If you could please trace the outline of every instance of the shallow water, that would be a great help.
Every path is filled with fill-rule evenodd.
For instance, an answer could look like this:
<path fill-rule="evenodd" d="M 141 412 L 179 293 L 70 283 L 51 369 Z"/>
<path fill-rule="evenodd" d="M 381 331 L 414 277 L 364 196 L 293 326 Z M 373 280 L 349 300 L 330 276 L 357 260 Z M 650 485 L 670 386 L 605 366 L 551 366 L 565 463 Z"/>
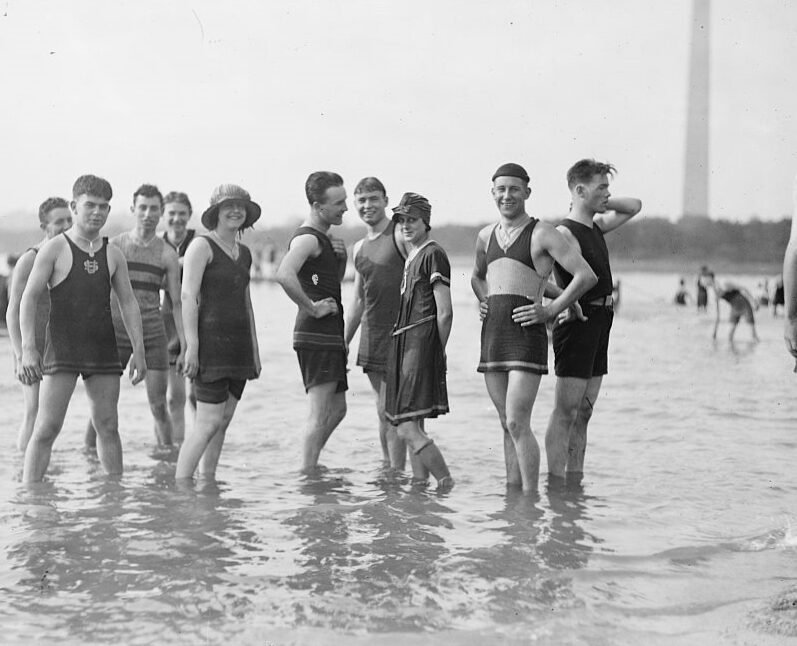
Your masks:
<path fill-rule="evenodd" d="M 426 425 L 444 452 L 457 483 L 450 493 L 412 488 L 407 478 L 387 477 L 381 470 L 370 387 L 358 368 L 350 371 L 349 413 L 321 458 L 329 470 L 313 479 L 297 474 L 305 400 L 290 341 L 294 307 L 274 284 L 257 284 L 252 289 L 264 366 L 261 380 L 249 384 L 230 429 L 215 482 L 180 488 L 174 484 L 174 459 L 153 453 L 153 434 L 143 388 L 124 385 L 119 406 L 126 470 L 122 479 L 109 479 L 81 446 L 86 407 L 82 387 L 78 387 L 45 482 L 29 488 L 20 484 L 21 459 L 13 448 L 22 399 L 7 367 L 0 376 L 0 399 L 3 403 L 0 512 L 0 613 L 4 643 L 365 644 L 780 644 L 797 637 L 796 376 L 781 337 L 782 320 L 758 313 L 760 344 L 752 344 L 743 325 L 732 348 L 723 325 L 718 342 L 710 340 L 713 318 L 669 305 L 678 280 L 674 274 L 623 273 L 623 306 L 615 320 L 608 375 L 591 424 L 583 486 L 559 492 L 546 487 L 544 451 L 540 495 L 524 496 L 505 488 L 501 433 L 482 380 L 477 373 L 479 320 L 468 283 L 469 267 L 460 266 L 453 276 L 455 319 L 449 353 L 451 414 Z M 551 409 L 554 378 L 544 378 L 531 423 L 540 441 Z M 0 363 L 10 367 L 8 339 L 0 339 Z M 754 277 L 739 277 L 751 288 Z"/>

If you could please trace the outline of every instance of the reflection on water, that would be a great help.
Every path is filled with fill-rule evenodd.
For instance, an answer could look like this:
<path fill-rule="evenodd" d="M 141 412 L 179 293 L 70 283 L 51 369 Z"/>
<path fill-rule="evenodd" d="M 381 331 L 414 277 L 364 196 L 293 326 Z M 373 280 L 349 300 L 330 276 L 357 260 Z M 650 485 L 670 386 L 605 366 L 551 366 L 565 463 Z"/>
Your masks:
<path fill-rule="evenodd" d="M 362 373 L 350 372 L 350 414 L 327 446 L 325 460 L 334 467 L 309 478 L 298 473 L 297 431 L 306 404 L 289 339 L 295 308 L 273 306 L 283 296 L 265 284 L 252 288 L 259 328 L 263 328 L 264 377 L 248 387 L 224 447 L 218 480 L 180 488 L 174 482 L 174 458 L 151 451 L 151 422 L 143 391 L 124 386 L 120 402 L 126 471 L 122 479 L 106 479 L 95 458 L 80 451 L 86 399 L 78 389 L 45 483 L 20 486 L 21 459 L 11 451 L 22 402 L 9 374 L 0 373 L 0 398 L 8 411 L 2 428 L 9 450 L 0 453 L 0 476 L 7 483 L 0 501 L 0 612 L 3 620 L 2 642 L 83 644 L 356 643 L 360 644 L 493 643 L 687 643 L 695 633 L 707 644 L 738 629 L 747 643 L 761 643 L 759 635 L 793 635 L 793 584 L 794 530 L 793 430 L 797 421 L 792 363 L 783 353 L 779 321 L 761 320 L 759 344 L 711 342 L 712 320 L 668 309 L 672 281 L 644 276 L 623 277 L 627 296 L 613 332 L 612 363 L 592 425 L 585 483 L 557 487 L 542 481 L 539 496 L 505 488 L 501 432 L 477 372 L 479 321 L 467 289 L 468 266 L 453 294 L 463 313 L 455 323 L 449 360 L 452 413 L 436 421 L 433 432 L 450 460 L 458 485 L 447 494 L 412 486 L 409 478 L 380 472 L 370 386 Z M 552 404 L 553 377 L 543 380 L 531 423 L 540 440 Z M 8 347 L 0 345 L 0 362 L 9 363 Z M 648 300 L 634 301 L 644 286 Z"/>

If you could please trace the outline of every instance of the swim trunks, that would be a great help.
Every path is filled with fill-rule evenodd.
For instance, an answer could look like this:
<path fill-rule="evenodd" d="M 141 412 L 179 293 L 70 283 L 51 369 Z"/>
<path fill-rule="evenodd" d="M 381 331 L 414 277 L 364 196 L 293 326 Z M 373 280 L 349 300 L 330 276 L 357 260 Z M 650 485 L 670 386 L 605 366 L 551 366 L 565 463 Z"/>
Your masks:
<path fill-rule="evenodd" d="M 585 379 L 608 374 L 608 353 L 609 337 L 614 315 L 611 307 L 599 306 L 582 306 L 583 314 L 587 317 L 587 321 L 573 319 L 561 324 L 555 323 L 553 329 L 553 345 L 555 357 L 555 373 L 557 377 L 571 377 Z"/>

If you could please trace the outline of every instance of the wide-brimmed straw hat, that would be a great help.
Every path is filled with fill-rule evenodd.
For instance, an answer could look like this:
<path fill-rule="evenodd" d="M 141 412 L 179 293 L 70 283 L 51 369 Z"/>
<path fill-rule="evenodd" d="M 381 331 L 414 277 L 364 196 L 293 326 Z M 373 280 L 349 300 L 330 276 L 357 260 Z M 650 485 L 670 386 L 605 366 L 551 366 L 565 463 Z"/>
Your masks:
<path fill-rule="evenodd" d="M 251 227 L 259 218 L 261 214 L 261 207 L 256 203 L 251 200 L 250 195 L 247 191 L 239 186 L 232 184 L 221 184 L 214 189 L 210 199 L 210 206 L 204 212 L 201 217 L 201 222 L 204 227 L 209 230 L 215 227 L 218 222 L 217 216 L 219 208 L 223 203 L 234 200 L 245 202 L 246 216 L 244 223 L 239 229 L 245 229 Z M 215 223 L 211 220 L 215 219 Z"/>

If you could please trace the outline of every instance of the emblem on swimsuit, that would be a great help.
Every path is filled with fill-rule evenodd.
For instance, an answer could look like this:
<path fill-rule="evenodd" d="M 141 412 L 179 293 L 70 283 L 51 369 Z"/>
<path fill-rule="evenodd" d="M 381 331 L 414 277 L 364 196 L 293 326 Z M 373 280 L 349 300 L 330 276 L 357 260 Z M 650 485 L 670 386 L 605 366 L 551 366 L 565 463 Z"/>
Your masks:
<path fill-rule="evenodd" d="M 314 285 L 317 286 L 319 281 L 319 278 L 317 274 L 312 274 L 311 279 Z"/>
<path fill-rule="evenodd" d="M 93 274 L 97 272 L 99 268 L 99 263 L 95 260 L 85 260 L 83 264 L 85 270 L 89 275 Z"/>

